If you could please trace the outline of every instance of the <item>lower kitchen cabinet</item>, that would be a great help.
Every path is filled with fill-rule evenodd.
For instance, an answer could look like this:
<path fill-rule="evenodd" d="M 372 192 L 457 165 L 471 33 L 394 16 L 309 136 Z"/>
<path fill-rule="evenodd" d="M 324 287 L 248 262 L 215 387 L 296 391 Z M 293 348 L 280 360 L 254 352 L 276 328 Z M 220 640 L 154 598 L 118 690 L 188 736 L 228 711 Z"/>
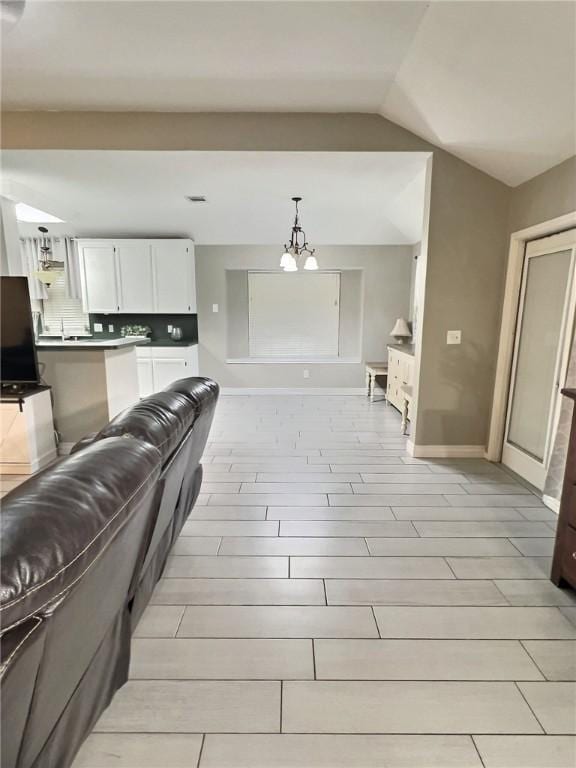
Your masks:
<path fill-rule="evenodd" d="M 190 377 L 199 375 L 198 360 L 198 347 L 194 346 L 136 347 L 137 356 L 139 391 L 140 397 L 145 397 L 150 394 L 160 391 L 177 379 Z"/>

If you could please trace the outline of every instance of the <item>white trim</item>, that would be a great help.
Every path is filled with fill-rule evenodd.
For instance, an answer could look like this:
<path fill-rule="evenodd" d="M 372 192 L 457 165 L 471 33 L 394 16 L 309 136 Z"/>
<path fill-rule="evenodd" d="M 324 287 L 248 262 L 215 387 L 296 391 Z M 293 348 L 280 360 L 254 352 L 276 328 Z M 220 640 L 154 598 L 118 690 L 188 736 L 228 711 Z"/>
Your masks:
<path fill-rule="evenodd" d="M 284 364 L 312 365 L 331 364 L 361 364 L 362 360 L 358 358 L 295 358 L 261 358 L 254 357 L 250 358 L 234 358 L 226 359 L 226 364 L 271 364 L 275 365 Z"/>
<path fill-rule="evenodd" d="M 485 458 L 485 446 L 473 445 L 417 445 L 409 440 L 407 444 L 407 450 L 410 456 L 418 458 Z"/>
<path fill-rule="evenodd" d="M 293 388 L 269 387 L 258 387 L 254 388 L 246 387 L 224 387 L 220 390 L 222 395 L 319 395 L 339 395 L 343 396 L 350 395 L 366 395 L 365 388 L 346 387 L 334 388 L 307 387 Z"/>
<path fill-rule="evenodd" d="M 543 503 L 550 509 L 557 514 L 559 514 L 560 508 L 560 501 L 548 495 L 544 494 L 542 498 Z"/>
<path fill-rule="evenodd" d="M 520 295 L 525 245 L 527 241 L 554 234 L 564 230 L 576 227 L 576 211 L 511 234 L 510 242 L 497 362 L 487 451 L 485 456 L 489 461 L 501 461 L 508 401 L 510 375 L 513 355 L 518 304 Z"/>

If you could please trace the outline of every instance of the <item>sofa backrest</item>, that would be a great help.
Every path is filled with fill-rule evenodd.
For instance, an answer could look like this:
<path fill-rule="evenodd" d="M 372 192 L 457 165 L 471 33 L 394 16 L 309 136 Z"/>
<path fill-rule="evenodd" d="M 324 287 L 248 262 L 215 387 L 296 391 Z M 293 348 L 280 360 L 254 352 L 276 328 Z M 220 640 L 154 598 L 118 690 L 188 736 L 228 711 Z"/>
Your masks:
<path fill-rule="evenodd" d="M 153 445 L 127 436 L 100 441 L 44 470 L 4 497 L 0 521 L 2 544 L 0 571 L 0 614 L 4 639 L 2 650 L 3 702 L 12 701 L 27 709 L 20 737 L 10 744 L 6 767 L 29 768 L 42 751 L 45 765 L 67 765 L 72 756 L 126 674 L 129 655 L 130 621 L 128 609 L 157 515 L 161 455 Z M 73 697 L 84 683 L 87 670 L 102 651 L 112 669 L 108 677 L 103 672 L 90 683 L 90 693 L 72 706 Z M 22 682 L 18 677 L 24 663 L 33 673 Z M 14 686 L 22 686 L 22 700 Z M 65 720 L 67 728 L 55 728 Z M 56 762 L 50 762 L 51 749 Z"/>

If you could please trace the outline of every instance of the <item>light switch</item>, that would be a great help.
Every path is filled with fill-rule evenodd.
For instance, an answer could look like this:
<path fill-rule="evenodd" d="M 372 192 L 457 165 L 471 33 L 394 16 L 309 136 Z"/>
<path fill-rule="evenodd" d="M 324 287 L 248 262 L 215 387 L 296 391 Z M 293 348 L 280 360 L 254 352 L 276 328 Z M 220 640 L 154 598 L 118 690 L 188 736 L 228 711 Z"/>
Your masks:
<path fill-rule="evenodd" d="M 94 323 L 93 330 L 94 328 L 94 332 L 102 332 L 103 330 L 103 325 L 100 323 Z"/>
<path fill-rule="evenodd" d="M 461 330 L 448 330 L 447 333 L 446 343 L 449 345 L 457 345 L 461 344 Z"/>
<path fill-rule="evenodd" d="M 303 377 L 306 379 L 310 378 L 310 372 L 308 369 L 304 369 L 303 372 Z"/>
<path fill-rule="evenodd" d="M 219 306 L 218 304 L 214 304 L 213 303 L 212 308 L 213 313 L 218 313 L 219 311 Z"/>
<path fill-rule="evenodd" d="M 108 332 L 113 333 L 114 331 L 114 326 L 113 324 L 109 324 L 108 327 Z"/>
<path fill-rule="evenodd" d="M 170 334 L 172 332 L 173 326 L 169 324 L 167 326 L 167 332 Z"/>

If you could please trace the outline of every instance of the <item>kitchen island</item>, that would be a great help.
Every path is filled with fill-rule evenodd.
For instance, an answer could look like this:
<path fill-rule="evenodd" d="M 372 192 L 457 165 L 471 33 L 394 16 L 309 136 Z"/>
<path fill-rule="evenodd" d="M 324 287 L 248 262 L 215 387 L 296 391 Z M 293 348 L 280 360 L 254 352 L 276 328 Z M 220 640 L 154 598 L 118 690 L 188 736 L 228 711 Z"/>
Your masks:
<path fill-rule="evenodd" d="M 39 340 L 36 345 L 42 380 L 52 387 L 54 402 L 53 406 L 55 423 L 61 439 L 59 449 L 61 453 L 67 453 L 75 442 L 88 433 L 98 431 L 121 411 L 138 401 L 139 395 L 136 350 L 137 346 L 150 343 L 146 337 L 127 337 L 129 338 L 64 340 L 52 338 Z"/>

